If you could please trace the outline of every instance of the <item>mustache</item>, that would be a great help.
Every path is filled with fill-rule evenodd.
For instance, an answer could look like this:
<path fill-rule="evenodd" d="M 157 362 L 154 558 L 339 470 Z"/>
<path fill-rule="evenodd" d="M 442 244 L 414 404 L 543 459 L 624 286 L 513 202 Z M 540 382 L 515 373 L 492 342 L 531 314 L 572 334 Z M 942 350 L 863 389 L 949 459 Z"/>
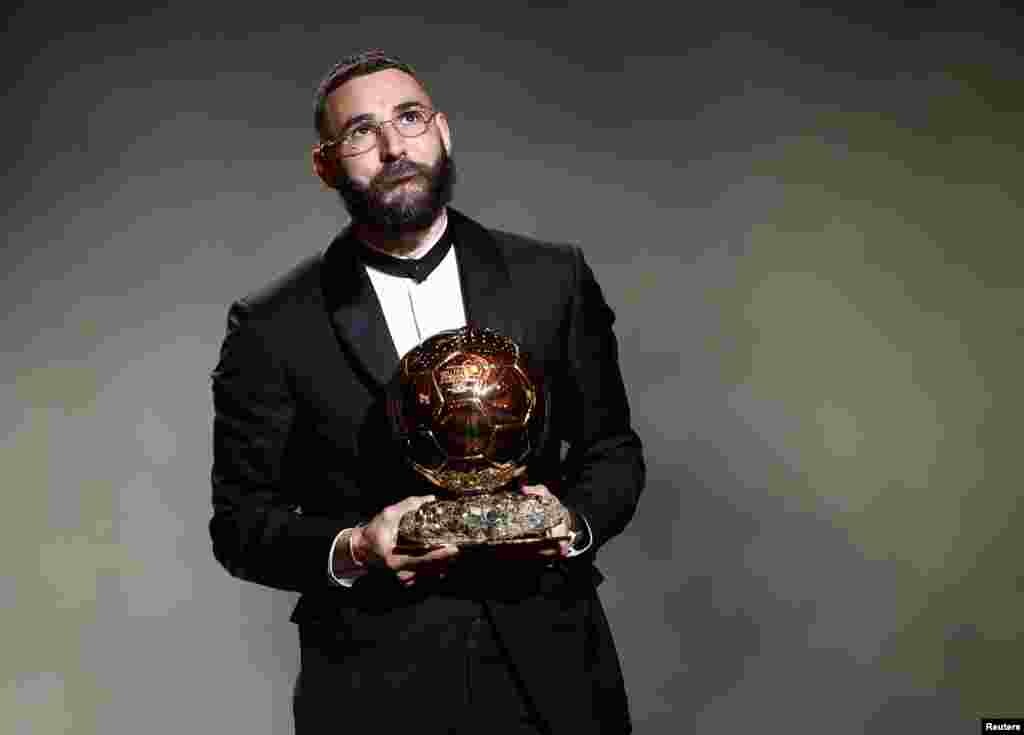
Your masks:
<path fill-rule="evenodd" d="M 426 166 L 422 166 L 408 159 L 401 159 L 385 166 L 374 178 L 374 186 L 385 186 L 413 175 L 421 175 L 425 176 L 429 175 L 429 171 Z"/>

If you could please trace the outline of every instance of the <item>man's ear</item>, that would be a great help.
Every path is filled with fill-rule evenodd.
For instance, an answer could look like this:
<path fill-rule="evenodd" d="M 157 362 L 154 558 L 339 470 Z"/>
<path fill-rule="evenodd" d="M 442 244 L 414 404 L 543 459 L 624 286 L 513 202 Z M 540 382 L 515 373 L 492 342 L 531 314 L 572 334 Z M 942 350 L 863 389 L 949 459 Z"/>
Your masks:
<path fill-rule="evenodd" d="M 336 189 L 336 183 L 338 175 L 336 158 L 325 152 L 320 144 L 313 146 L 311 153 L 313 171 L 322 181 L 327 188 Z"/>
<path fill-rule="evenodd" d="M 435 120 L 442 139 L 442 143 L 445 149 L 446 153 L 450 154 L 452 150 L 452 145 L 451 132 L 446 115 L 442 112 L 438 112 Z"/>

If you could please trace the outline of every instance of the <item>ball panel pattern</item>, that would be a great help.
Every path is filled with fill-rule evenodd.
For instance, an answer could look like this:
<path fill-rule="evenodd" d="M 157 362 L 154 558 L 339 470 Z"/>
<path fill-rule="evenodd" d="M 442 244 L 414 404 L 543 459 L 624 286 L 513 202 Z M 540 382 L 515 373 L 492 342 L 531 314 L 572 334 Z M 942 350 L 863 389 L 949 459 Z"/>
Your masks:
<path fill-rule="evenodd" d="M 403 356 L 394 380 L 389 387 L 388 408 L 393 428 L 413 467 L 432 483 L 456 495 L 489 492 L 504 485 L 525 471 L 525 462 L 536 443 L 537 415 L 543 411 L 543 396 L 538 382 L 531 379 L 527 357 L 513 340 L 492 330 L 469 327 L 438 333 Z"/>

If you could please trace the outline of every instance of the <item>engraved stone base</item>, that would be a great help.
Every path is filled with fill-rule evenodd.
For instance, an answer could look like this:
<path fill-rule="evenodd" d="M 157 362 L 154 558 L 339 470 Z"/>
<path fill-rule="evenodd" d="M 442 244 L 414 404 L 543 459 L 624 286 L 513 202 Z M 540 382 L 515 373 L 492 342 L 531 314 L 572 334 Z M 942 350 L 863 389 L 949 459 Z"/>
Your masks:
<path fill-rule="evenodd" d="M 448 544 L 467 545 L 497 544 L 544 540 L 552 537 L 551 530 L 568 519 L 568 511 L 554 498 L 505 491 L 491 494 L 433 501 L 425 504 L 417 510 L 405 514 L 400 521 L 398 543 L 402 546 L 425 547 Z"/>

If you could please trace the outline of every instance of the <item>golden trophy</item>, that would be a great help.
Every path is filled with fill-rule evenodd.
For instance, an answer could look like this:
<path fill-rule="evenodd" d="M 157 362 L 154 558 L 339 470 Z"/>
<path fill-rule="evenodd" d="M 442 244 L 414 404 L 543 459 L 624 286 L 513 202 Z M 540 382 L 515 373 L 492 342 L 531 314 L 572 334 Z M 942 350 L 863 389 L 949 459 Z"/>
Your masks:
<path fill-rule="evenodd" d="M 515 341 L 493 330 L 467 327 L 442 332 L 426 340 L 403 357 L 389 387 L 388 410 L 391 425 L 410 465 L 436 488 L 436 499 L 405 515 L 400 520 L 398 546 L 417 550 L 441 545 L 478 546 L 561 541 L 552 531 L 569 518 L 566 510 L 555 498 L 523 494 L 519 489 L 528 459 L 538 444 L 543 427 L 545 407 L 542 380 L 532 371 L 528 359 Z"/>

